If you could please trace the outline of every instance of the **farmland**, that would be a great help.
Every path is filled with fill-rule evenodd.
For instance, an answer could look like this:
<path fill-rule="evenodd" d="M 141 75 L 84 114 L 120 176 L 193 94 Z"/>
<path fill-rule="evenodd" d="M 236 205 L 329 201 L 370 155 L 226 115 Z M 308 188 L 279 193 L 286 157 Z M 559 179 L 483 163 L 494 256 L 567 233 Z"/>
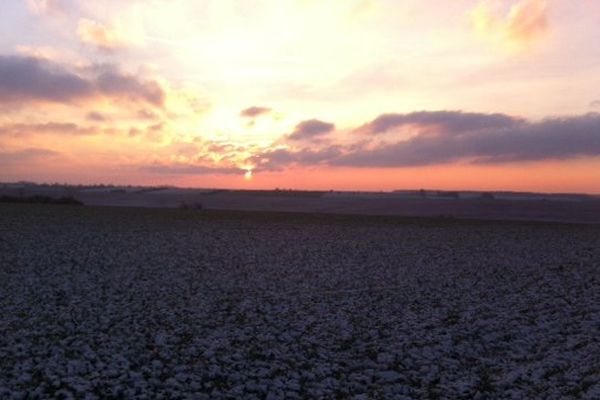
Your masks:
<path fill-rule="evenodd" d="M 0 204 L 0 398 L 254 398 L 258 399 L 347 398 L 600 398 L 600 225 L 460 220 L 448 218 L 415 218 L 281 213 Z"/>

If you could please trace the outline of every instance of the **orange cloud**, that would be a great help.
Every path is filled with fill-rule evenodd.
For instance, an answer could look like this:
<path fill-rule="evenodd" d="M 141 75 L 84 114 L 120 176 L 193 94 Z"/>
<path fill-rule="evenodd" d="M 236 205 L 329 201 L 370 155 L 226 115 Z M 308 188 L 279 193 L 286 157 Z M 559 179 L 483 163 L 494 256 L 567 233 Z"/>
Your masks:
<path fill-rule="evenodd" d="M 545 34 L 548 29 L 547 4 L 546 0 L 528 0 L 523 3 L 513 6 L 509 13 L 507 21 L 507 32 L 512 39 L 519 41 L 530 41 Z"/>
<path fill-rule="evenodd" d="M 118 32 L 114 29 L 92 20 L 84 18 L 79 20 L 77 32 L 79 38 L 83 43 L 91 45 L 102 51 L 114 51 L 127 45 L 127 40 Z"/>
<path fill-rule="evenodd" d="M 503 9 L 501 1 L 495 0 L 484 0 L 479 3 L 471 13 L 471 20 L 476 30 L 491 39 L 510 46 L 516 46 L 520 47 L 530 43 L 544 36 L 549 31 L 549 24 L 547 12 L 548 7 L 547 0 L 523 0 L 514 4 L 507 10 Z"/>

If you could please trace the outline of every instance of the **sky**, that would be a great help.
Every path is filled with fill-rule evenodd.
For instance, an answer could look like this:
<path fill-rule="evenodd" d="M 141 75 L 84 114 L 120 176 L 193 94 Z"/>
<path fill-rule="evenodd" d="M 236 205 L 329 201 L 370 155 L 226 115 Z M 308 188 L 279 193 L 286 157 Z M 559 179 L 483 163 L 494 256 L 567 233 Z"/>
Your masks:
<path fill-rule="evenodd" d="M 0 18 L 0 181 L 33 181 L 46 183 L 161 185 L 218 188 L 373 190 L 417 189 L 494 190 L 600 193 L 600 45 L 600 1 L 550 0 L 280 0 L 2 0 Z"/>

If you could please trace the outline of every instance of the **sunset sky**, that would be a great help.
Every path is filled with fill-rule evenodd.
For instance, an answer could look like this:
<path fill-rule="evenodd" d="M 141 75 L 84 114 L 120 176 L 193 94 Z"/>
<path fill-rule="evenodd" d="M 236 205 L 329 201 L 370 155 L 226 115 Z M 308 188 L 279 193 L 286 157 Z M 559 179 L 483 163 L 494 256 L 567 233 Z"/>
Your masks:
<path fill-rule="evenodd" d="M 407 188 L 509 190 L 600 193 L 600 2 L 593 0 L 568 1 L 560 0 L 170 0 L 2 0 L 0 18 L 0 181 L 137 184 L 204 187 L 391 190 Z"/>

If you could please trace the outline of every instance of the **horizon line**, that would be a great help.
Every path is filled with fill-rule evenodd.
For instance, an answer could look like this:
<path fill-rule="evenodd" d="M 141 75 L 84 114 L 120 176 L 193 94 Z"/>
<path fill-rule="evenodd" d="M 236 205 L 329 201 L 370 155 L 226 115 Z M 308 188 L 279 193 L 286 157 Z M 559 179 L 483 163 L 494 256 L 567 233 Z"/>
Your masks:
<path fill-rule="evenodd" d="M 11 185 L 58 186 L 61 187 L 121 187 L 144 188 L 165 188 L 185 190 L 213 190 L 236 191 L 273 191 L 320 192 L 326 193 L 329 192 L 354 193 L 377 193 L 414 192 L 421 192 L 419 191 L 449 193 L 455 192 L 472 193 L 502 193 L 525 194 L 550 195 L 575 195 L 579 196 L 600 197 L 600 193 L 586 192 L 553 192 L 518 190 L 496 189 L 491 190 L 481 189 L 439 189 L 422 187 L 418 188 L 401 188 L 384 190 L 346 189 L 336 189 L 332 188 L 328 189 L 294 188 L 277 187 L 268 189 L 262 188 L 218 187 L 182 186 L 167 184 L 148 185 L 144 184 L 124 184 L 102 183 L 84 184 L 86 183 L 52 182 L 53 183 L 19 180 L 21 181 L 4 182 L 0 182 L 0 186 Z"/>

